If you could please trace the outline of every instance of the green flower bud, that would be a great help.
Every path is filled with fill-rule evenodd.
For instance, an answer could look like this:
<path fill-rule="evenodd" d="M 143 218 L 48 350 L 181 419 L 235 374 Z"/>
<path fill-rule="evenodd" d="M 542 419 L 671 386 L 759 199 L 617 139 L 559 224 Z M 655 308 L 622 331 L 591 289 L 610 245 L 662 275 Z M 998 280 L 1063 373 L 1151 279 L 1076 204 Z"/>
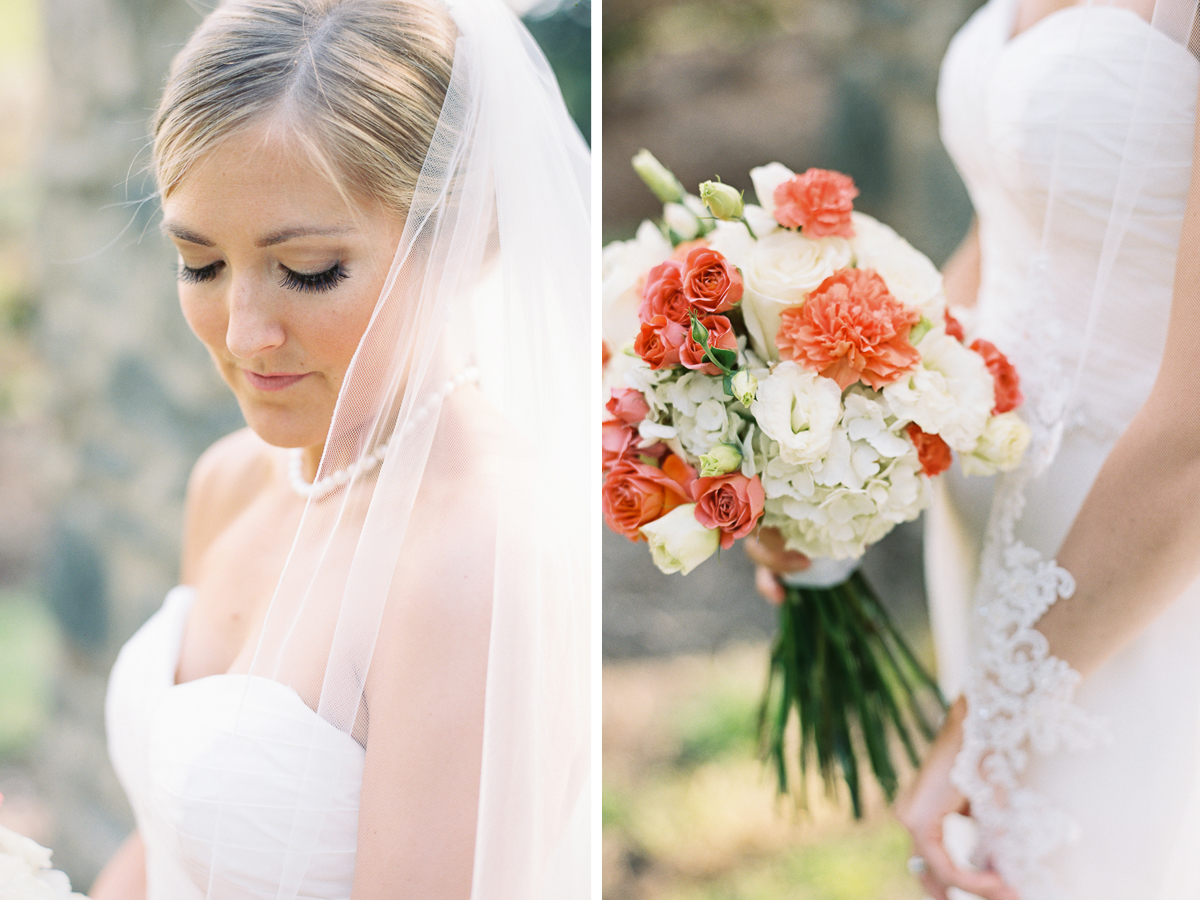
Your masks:
<path fill-rule="evenodd" d="M 699 190 L 701 199 L 715 218 L 726 221 L 740 221 L 744 214 L 744 206 L 742 193 L 730 186 L 719 182 L 707 181 L 701 184 Z"/>
<path fill-rule="evenodd" d="M 632 165 L 635 171 L 660 201 L 664 203 L 679 203 L 685 195 L 683 187 L 674 174 L 659 162 L 648 150 L 642 149 L 632 158 Z"/>
<path fill-rule="evenodd" d="M 738 447 L 732 444 L 720 443 L 712 447 L 709 453 L 702 455 L 699 459 L 701 477 L 714 477 L 730 473 L 739 468 L 743 459 L 743 455 Z"/>
<path fill-rule="evenodd" d="M 755 400 L 758 386 L 758 379 L 744 367 L 733 374 L 731 384 L 734 397 L 745 406 L 749 407 Z"/>

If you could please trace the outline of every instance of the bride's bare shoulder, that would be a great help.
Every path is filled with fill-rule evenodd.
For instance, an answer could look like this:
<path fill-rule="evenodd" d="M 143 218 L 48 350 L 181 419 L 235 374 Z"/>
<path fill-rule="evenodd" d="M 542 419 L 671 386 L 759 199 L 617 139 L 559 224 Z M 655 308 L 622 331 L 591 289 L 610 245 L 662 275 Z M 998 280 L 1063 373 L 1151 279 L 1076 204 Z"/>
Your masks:
<path fill-rule="evenodd" d="M 186 502 L 182 568 L 183 582 L 188 583 L 197 561 L 212 542 L 267 486 L 275 475 L 279 451 L 264 442 L 247 427 L 219 439 L 201 455 L 193 468 L 188 484 Z"/>

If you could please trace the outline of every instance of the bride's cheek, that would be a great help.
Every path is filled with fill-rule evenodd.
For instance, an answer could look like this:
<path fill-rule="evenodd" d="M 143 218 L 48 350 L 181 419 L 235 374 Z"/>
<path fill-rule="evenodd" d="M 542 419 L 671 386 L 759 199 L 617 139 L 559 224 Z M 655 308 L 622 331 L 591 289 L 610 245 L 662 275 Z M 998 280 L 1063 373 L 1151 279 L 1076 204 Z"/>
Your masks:
<path fill-rule="evenodd" d="M 218 304 L 206 304 L 198 298 L 190 297 L 181 289 L 180 303 L 183 316 L 189 327 L 198 339 L 210 348 L 223 347 L 228 323 L 228 318 L 222 305 Z"/>

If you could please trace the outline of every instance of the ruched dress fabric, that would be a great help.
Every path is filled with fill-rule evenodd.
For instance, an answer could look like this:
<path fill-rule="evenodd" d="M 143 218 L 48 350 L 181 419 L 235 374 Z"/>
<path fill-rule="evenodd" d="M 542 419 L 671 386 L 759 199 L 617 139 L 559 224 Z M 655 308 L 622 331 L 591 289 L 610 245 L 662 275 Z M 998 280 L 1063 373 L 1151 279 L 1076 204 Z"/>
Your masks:
<path fill-rule="evenodd" d="M 131 803 L 146 850 L 147 900 L 188 900 L 210 896 L 239 900 L 260 900 L 282 896 L 328 900 L 350 897 L 354 871 L 359 803 L 365 751 L 354 739 L 322 719 L 288 686 L 259 676 L 223 674 L 175 684 L 182 635 L 195 592 L 181 585 L 169 593 L 163 605 L 124 646 L 111 672 L 106 707 L 109 754 Z M 301 879 L 296 884 L 284 884 L 284 877 Z"/>
<path fill-rule="evenodd" d="M 955 37 L 943 62 L 938 97 L 943 139 L 966 184 L 979 220 L 983 270 L 973 330 L 1008 354 L 1022 375 L 1040 468 L 1026 481 L 1009 542 L 1020 542 L 1052 561 L 1103 461 L 1150 391 L 1165 345 L 1178 243 L 1190 174 L 1199 65 L 1189 52 L 1128 9 L 1071 6 L 1050 14 L 1013 37 L 1018 0 L 989 0 Z M 1041 836 L 1046 816 L 1013 809 L 1008 827 L 1018 832 L 1010 847 L 976 847 L 976 859 L 992 860 L 1026 900 L 1194 900 L 1200 893 L 1200 582 L 1191 584 L 1132 644 L 1079 684 L 1074 700 L 1097 726 L 1101 737 L 1086 749 L 1055 744 L 1053 709 L 1025 708 L 1024 732 L 1052 737 L 1030 751 L 1021 778 L 1067 825 L 1064 841 Z M 955 694 L 966 684 L 988 638 L 987 590 L 976 591 L 981 553 L 986 556 L 994 481 L 962 477 L 955 469 L 949 474 L 928 517 L 926 551 L 932 615 L 944 687 Z M 1149 157 L 1130 166 L 1130 135 L 1150 148 Z M 1133 197 L 1114 230 L 1114 197 Z"/>

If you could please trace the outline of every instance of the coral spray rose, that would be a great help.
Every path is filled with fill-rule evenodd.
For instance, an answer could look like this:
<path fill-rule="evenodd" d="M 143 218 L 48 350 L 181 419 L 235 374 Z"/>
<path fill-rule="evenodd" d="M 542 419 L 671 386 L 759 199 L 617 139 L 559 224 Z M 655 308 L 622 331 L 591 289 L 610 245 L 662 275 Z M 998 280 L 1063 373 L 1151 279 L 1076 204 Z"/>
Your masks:
<path fill-rule="evenodd" d="M 982 357 L 994 381 L 995 403 L 991 414 L 997 415 L 1009 412 L 1017 408 L 1023 401 L 1023 395 L 1020 390 L 1019 377 L 1016 370 L 1001 351 L 988 341 L 978 338 L 969 347 Z"/>
<path fill-rule="evenodd" d="M 721 313 L 730 309 L 741 300 L 743 292 L 743 280 L 737 269 L 719 253 L 707 247 L 697 247 L 688 253 L 682 276 L 683 293 L 695 313 L 700 315 Z"/>
<path fill-rule="evenodd" d="M 805 173 L 794 176 L 775 187 L 773 198 L 775 219 L 786 228 L 799 228 L 806 237 L 817 238 L 831 236 L 854 237 L 854 230 L 852 222 L 853 200 L 859 193 L 850 176 L 829 170 L 809 169 Z"/>
<path fill-rule="evenodd" d="M 649 407 L 643 394 L 634 388 L 614 388 L 606 405 L 606 410 L 616 418 L 631 425 L 636 425 L 644 419 L 649 412 Z"/>
<path fill-rule="evenodd" d="M 906 432 L 916 448 L 923 474 L 930 477 L 934 477 L 949 468 L 952 462 L 952 456 L 951 449 L 942 438 L 935 434 L 926 433 L 915 423 L 909 423 L 906 427 Z"/>
<path fill-rule="evenodd" d="M 683 270 L 680 263 L 670 260 L 653 267 L 646 276 L 638 311 L 640 321 L 645 324 L 659 315 L 676 322 L 687 322 L 689 317 L 689 303 L 684 293 L 682 280 Z"/>
<path fill-rule="evenodd" d="M 910 330 L 921 318 L 917 312 L 906 307 L 892 296 L 883 280 L 873 271 L 846 268 L 834 273 L 813 291 L 802 307 L 784 310 L 776 340 L 781 358 L 794 360 L 834 381 L 843 389 L 860 380 L 876 390 L 896 380 L 920 361 L 920 355 L 908 339 Z"/>
<path fill-rule="evenodd" d="M 690 326 L 669 319 L 665 316 L 659 314 L 643 324 L 634 343 L 634 352 L 655 370 L 680 364 L 680 349 L 690 338 Z"/>
<path fill-rule="evenodd" d="M 695 479 L 695 471 L 676 455 L 669 455 L 664 459 L 662 469 L 627 457 L 617 462 L 608 473 L 602 491 L 602 511 L 609 528 L 635 541 L 640 540 L 639 529 L 681 505 L 692 501 L 691 486 Z"/>
<path fill-rule="evenodd" d="M 699 318 L 700 323 L 708 330 L 708 347 L 737 351 L 737 338 L 732 329 L 730 321 L 726 317 L 717 315 L 706 315 Z M 706 360 L 704 348 L 694 340 L 690 329 L 688 329 L 685 342 L 679 350 L 679 362 L 690 369 L 697 370 L 708 375 L 717 376 L 722 374 L 722 369 Z"/>
<path fill-rule="evenodd" d="M 765 502 L 765 491 L 757 475 L 750 478 L 738 472 L 721 476 L 697 479 L 692 485 L 693 495 L 697 503 L 695 515 L 698 522 L 707 528 L 720 530 L 722 549 L 729 549 L 735 540 L 745 536 L 754 528 L 762 514 Z"/>

